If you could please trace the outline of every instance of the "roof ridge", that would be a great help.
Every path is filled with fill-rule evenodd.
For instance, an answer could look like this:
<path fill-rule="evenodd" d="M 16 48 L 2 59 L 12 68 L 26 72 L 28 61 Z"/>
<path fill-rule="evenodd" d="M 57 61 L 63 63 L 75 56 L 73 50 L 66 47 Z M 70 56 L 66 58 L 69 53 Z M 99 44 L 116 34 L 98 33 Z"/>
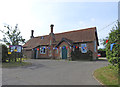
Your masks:
<path fill-rule="evenodd" d="M 43 36 L 37 36 L 33 38 L 39 38 Z M 45 36 L 50 36 L 48 35 L 42 35 Z"/>
<path fill-rule="evenodd" d="M 56 33 L 53 35 L 57 35 L 67 33 L 80 31 L 91 29 L 96 29 L 96 27 L 89 27 L 91 28 L 86 28 L 77 30 L 65 31 L 67 32 Z M 37 37 L 33 37 L 36 38 L 40 38 L 42 36 L 35 36 Z M 50 35 L 43 35 L 45 37 Z"/>
<path fill-rule="evenodd" d="M 67 33 L 75 32 L 80 31 L 91 29 L 96 29 L 96 27 L 92 27 L 90 28 L 86 28 L 77 30 L 65 31 L 67 32 L 55 33 L 54 35 L 62 34 Z"/>

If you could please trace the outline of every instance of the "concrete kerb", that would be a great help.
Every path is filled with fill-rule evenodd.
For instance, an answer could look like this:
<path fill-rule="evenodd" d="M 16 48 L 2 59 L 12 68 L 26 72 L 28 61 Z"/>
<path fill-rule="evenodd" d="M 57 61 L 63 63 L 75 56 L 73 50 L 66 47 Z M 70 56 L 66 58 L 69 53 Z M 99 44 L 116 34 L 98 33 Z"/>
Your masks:
<path fill-rule="evenodd" d="M 93 71 L 92 74 L 93 78 L 101 84 L 102 86 L 106 87 L 108 86 L 106 86 L 95 77 L 94 74 L 95 71 Z"/>
<path fill-rule="evenodd" d="M 105 85 L 101 83 L 94 75 L 94 70 L 92 73 L 93 78 L 98 81 L 101 85 Z"/>

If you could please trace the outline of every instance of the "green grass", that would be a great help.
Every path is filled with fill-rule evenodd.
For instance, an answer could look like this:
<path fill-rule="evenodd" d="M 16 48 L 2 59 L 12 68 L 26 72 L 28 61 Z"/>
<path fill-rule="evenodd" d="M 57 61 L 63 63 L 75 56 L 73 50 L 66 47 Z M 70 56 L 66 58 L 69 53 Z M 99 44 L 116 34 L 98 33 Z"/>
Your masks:
<path fill-rule="evenodd" d="M 120 78 L 120 76 L 119 76 L 117 71 L 112 69 L 110 64 L 109 66 L 108 64 L 108 66 L 103 67 L 99 69 L 95 70 L 94 75 L 96 78 L 98 80 L 103 84 L 107 86 L 108 87 L 120 87 L 120 85 L 118 85 L 118 82 Z"/>
<path fill-rule="evenodd" d="M 10 68 L 22 66 L 27 66 L 32 64 L 29 62 L 23 62 L 23 58 L 21 64 L 20 62 L 20 57 L 19 59 L 18 57 L 16 62 L 14 61 L 10 61 L 10 62 L 9 64 L 8 60 L 5 60 L 7 61 L 2 63 L 2 68 Z"/>

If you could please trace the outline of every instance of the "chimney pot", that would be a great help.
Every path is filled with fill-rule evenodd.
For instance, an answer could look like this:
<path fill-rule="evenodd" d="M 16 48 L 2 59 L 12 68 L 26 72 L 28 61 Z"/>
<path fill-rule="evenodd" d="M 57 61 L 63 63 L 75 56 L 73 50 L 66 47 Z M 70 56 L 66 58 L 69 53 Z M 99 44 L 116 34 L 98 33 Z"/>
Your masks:
<path fill-rule="evenodd" d="M 50 25 L 51 29 L 51 33 L 53 33 L 53 29 L 54 25 L 52 24 Z"/>
<path fill-rule="evenodd" d="M 31 38 L 34 38 L 34 34 L 33 36 L 34 30 L 31 30 Z"/>

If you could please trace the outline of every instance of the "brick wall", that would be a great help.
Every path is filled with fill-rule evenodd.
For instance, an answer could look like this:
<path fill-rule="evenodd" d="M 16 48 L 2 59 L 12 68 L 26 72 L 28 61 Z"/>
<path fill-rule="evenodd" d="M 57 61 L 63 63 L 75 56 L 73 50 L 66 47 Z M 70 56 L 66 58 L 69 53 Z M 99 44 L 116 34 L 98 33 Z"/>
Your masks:
<path fill-rule="evenodd" d="M 23 50 L 23 53 L 24 57 L 32 59 L 30 58 L 33 58 L 32 54 L 33 56 L 33 54 L 32 50 Z"/>
<path fill-rule="evenodd" d="M 93 60 L 95 60 L 97 56 L 97 44 L 96 47 L 96 53 L 94 50 L 94 41 L 93 41 L 89 43 L 87 43 L 88 49 L 92 51 L 93 53 Z"/>
<path fill-rule="evenodd" d="M 45 48 L 46 53 L 45 51 L 45 54 L 41 54 L 39 49 L 38 54 L 37 58 L 49 58 L 62 59 L 62 47 L 65 46 L 67 47 L 67 54 L 68 60 L 71 56 L 71 51 L 73 50 L 72 46 L 70 49 L 70 47 L 66 42 L 62 42 L 59 47 L 59 48 L 56 49 L 50 48 L 51 49 Z M 94 41 L 90 41 L 92 42 L 88 42 L 86 43 L 87 45 L 87 49 L 92 51 L 93 53 L 93 60 L 95 60 L 97 56 L 97 44 L 96 47 L 96 53 L 94 50 Z M 34 58 L 35 56 L 34 57 L 35 51 L 29 50 L 24 51 L 26 50 L 23 51 L 24 55 L 28 56 L 26 57 L 29 58 Z M 84 43 L 84 42 L 81 43 L 75 45 L 80 46 L 81 46 L 82 43 Z M 49 55 L 52 54 L 52 56 Z"/>

